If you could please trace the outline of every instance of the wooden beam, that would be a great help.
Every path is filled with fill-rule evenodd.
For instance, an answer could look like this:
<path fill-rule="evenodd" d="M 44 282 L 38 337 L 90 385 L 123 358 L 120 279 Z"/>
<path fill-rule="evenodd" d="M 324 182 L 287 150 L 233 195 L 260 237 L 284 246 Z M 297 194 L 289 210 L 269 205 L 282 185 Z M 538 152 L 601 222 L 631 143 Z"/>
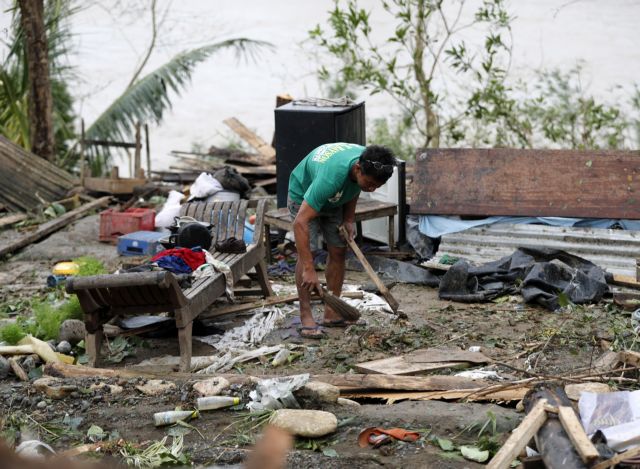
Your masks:
<path fill-rule="evenodd" d="M 622 462 L 630 459 L 635 458 L 640 455 L 640 446 L 638 446 L 616 455 L 610 459 L 597 464 L 591 468 L 594 469 L 607 469 L 613 467 Z"/>
<path fill-rule="evenodd" d="M 223 122 L 235 132 L 239 136 L 266 158 L 267 162 L 275 162 L 275 149 L 234 117 L 223 120 Z"/>
<path fill-rule="evenodd" d="M 547 401 L 543 399 L 538 401 L 531 411 L 525 417 L 521 423 L 512 433 L 508 439 L 498 452 L 487 465 L 487 469 L 505 469 L 509 468 L 512 462 L 543 425 L 547 418 L 547 414 L 545 408 Z"/>
<path fill-rule="evenodd" d="M 567 406 L 560 406 L 558 409 L 558 415 L 561 423 L 566 432 L 583 462 L 589 466 L 599 459 L 600 455 L 596 448 L 586 434 L 573 409 Z"/>
<path fill-rule="evenodd" d="M 468 389 L 476 389 L 491 384 L 487 381 L 447 375 L 413 376 L 384 375 L 380 374 L 328 374 L 326 375 L 314 375 L 313 379 L 334 385 L 347 392 L 355 392 L 376 390 L 397 391 L 438 391 Z"/>
<path fill-rule="evenodd" d="M 136 143 L 122 142 L 109 141 L 103 140 L 93 140 L 89 139 L 87 140 L 83 140 L 84 144 L 86 145 L 103 146 L 108 147 L 127 148 L 131 148 L 135 149 L 137 145 Z"/>
<path fill-rule="evenodd" d="M 0 218 L 0 228 L 2 228 L 6 226 L 9 226 L 24 220 L 28 218 L 29 217 L 25 214 L 15 214 L 6 216 Z"/>
<path fill-rule="evenodd" d="M 398 313 L 399 304 L 371 266 L 362 252 L 354 241 L 350 239 L 345 227 L 341 226 L 340 231 L 343 236 L 371 279 L 391 308 L 394 313 Z"/>
<path fill-rule="evenodd" d="M 0 258 L 43 238 L 52 233 L 61 229 L 76 220 L 84 216 L 94 209 L 105 206 L 109 203 L 110 197 L 106 196 L 84 205 L 55 219 L 43 224 L 34 232 L 21 237 L 20 239 L 0 248 Z"/>
<path fill-rule="evenodd" d="M 411 198 L 411 212 L 417 214 L 488 216 L 549 216 L 591 218 L 640 219 L 640 151 L 574 150 L 538 150 L 497 148 L 493 149 L 422 149 L 417 152 Z"/>

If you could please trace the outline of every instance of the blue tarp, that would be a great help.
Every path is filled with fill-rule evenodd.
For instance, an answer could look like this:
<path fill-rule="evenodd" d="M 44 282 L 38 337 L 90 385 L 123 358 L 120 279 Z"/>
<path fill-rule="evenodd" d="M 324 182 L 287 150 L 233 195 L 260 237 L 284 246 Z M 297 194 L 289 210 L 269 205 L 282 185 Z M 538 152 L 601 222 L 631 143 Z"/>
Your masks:
<path fill-rule="evenodd" d="M 462 220 L 456 216 L 449 216 L 425 215 L 419 217 L 419 228 L 420 232 L 432 238 L 438 238 L 444 235 L 462 231 L 476 227 L 501 223 L 506 224 L 542 224 L 554 226 L 593 228 L 611 228 L 615 226 L 627 230 L 640 230 L 640 220 L 591 219 L 554 217 L 526 217 L 494 216 L 477 220 Z"/>

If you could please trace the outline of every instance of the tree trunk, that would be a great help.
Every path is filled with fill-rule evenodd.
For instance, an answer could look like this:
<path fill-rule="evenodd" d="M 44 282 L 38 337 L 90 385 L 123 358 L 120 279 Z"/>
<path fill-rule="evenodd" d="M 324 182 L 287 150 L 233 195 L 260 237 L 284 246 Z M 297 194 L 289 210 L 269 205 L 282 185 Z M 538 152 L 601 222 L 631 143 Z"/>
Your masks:
<path fill-rule="evenodd" d="M 44 20 L 44 9 L 43 0 L 18 0 L 21 19 L 21 25 L 25 35 L 25 49 L 28 68 L 29 88 L 29 108 L 31 151 L 37 155 L 49 160 L 54 160 L 53 106 L 49 73 L 48 48 Z"/>

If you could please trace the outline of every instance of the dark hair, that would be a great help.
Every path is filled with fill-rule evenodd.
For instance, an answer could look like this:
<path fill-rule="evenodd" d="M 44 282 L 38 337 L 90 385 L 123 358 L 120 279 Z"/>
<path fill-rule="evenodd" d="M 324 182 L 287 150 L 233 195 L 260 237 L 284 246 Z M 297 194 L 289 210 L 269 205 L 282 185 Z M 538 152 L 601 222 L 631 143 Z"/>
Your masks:
<path fill-rule="evenodd" d="M 385 182 L 390 178 L 397 163 L 395 158 L 390 150 L 383 146 L 375 145 L 371 145 L 366 147 L 359 160 L 362 171 L 364 175 L 371 176 L 380 182 Z"/>

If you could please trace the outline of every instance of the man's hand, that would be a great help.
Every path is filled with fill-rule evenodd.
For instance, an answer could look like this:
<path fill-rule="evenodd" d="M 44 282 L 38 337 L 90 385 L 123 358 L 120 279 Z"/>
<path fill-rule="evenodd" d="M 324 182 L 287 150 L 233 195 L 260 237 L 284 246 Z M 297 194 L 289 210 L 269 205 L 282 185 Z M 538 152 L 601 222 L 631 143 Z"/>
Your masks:
<path fill-rule="evenodd" d="M 315 289 L 319 296 L 323 296 L 322 287 L 315 270 L 312 266 L 311 268 L 304 268 L 302 278 L 302 287 L 307 290 L 313 295 Z"/>
<path fill-rule="evenodd" d="M 347 241 L 353 241 L 356 235 L 356 226 L 354 222 L 346 221 L 342 225 L 346 231 L 348 237 Z"/>

